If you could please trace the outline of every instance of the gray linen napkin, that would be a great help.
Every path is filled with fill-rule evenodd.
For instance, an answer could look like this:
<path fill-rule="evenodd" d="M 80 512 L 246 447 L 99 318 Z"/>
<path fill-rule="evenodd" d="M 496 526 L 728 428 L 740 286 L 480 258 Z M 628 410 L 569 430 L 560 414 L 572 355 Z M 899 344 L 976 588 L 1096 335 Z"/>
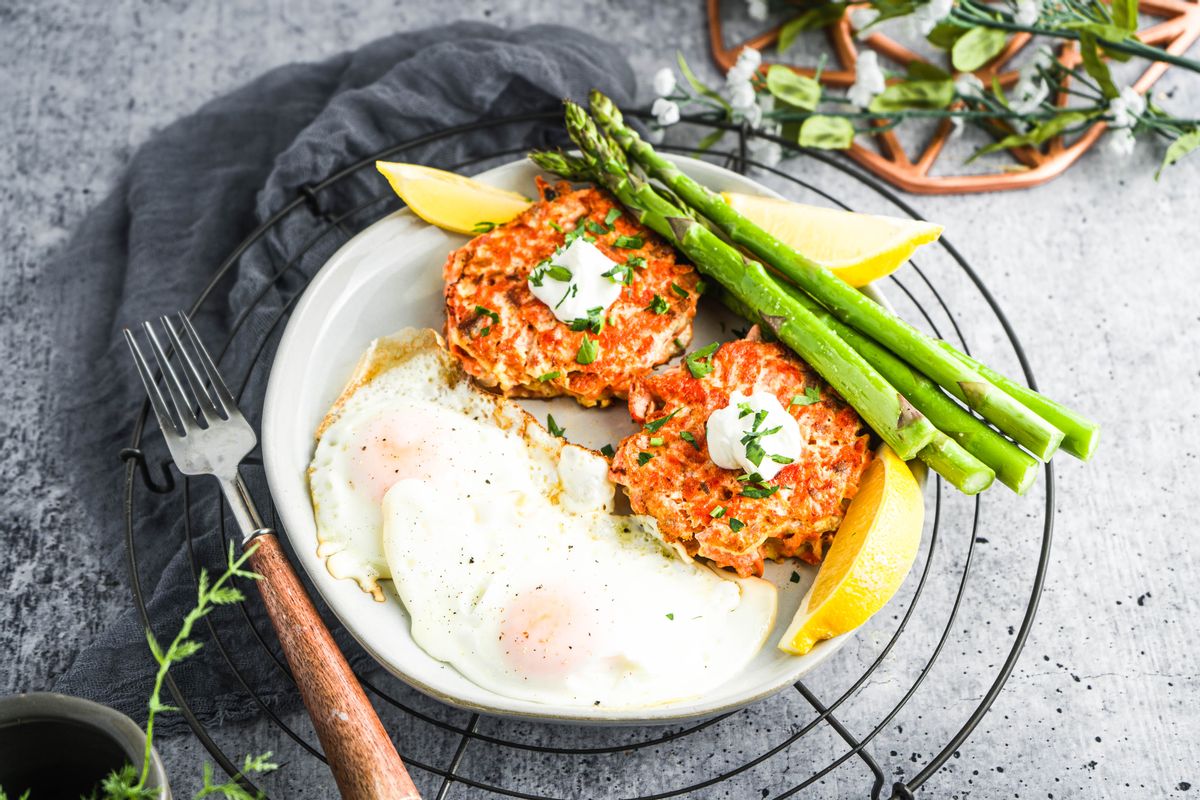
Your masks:
<path fill-rule="evenodd" d="M 558 108 L 562 97 L 582 98 L 596 86 L 624 104 L 632 100 L 636 82 L 628 65 L 612 46 L 577 31 L 544 25 L 511 31 L 474 23 L 457 25 L 391 36 L 317 64 L 296 64 L 277 69 L 164 129 L 136 153 L 113 193 L 91 213 L 47 271 L 42 289 L 51 307 L 59 309 L 53 359 L 60 383 L 53 423 L 61 432 L 65 452 L 79 455 L 72 476 L 92 515 L 77 523 L 78 536 L 101 537 L 115 569 L 124 569 L 123 467 L 116 454 L 130 441 L 133 419 L 143 397 L 119 329 L 191 304 L 235 245 L 304 187 L 390 145 L 444 128 L 503 115 Z M 274 348 L 280 328 L 271 325 L 304 276 L 312 274 L 344 238 L 328 237 L 305 251 L 320 220 L 308 213 L 292 215 L 269 239 L 235 262 L 196 321 L 208 342 L 223 342 L 235 321 L 243 326 L 221 364 L 227 375 L 242 376 L 257 355 L 251 348 L 264 338 Z M 192 515 L 185 531 L 183 489 L 149 502 L 139 485 L 134 531 L 142 585 L 158 637 L 171 637 L 195 596 L 187 534 L 200 562 L 218 570 L 222 564 L 220 505 L 210 481 L 191 482 Z M 88 697 L 142 719 L 154 668 L 132 600 L 129 608 L 87 645 L 55 686 L 58 691 Z M 203 653 L 173 673 L 200 720 L 221 723 L 259 714 L 202 627 Z M 531 122 L 479 131 L 405 154 L 404 159 L 447 166 L 483 155 L 558 142 L 562 134 L 556 122 Z M 236 664 L 273 711 L 299 702 L 273 661 L 265 657 L 237 609 L 222 609 L 211 618 Z M 323 198 L 321 212 L 337 216 L 381 194 L 381 177 L 366 169 Z M 256 424 L 270 352 L 251 375 L 244 404 Z M 356 229 L 395 207 L 376 203 L 348 221 Z M 152 421 L 146 447 L 155 461 L 167 457 Z M 364 665 L 368 657 L 343 634 L 338 638 L 354 663 Z M 271 282 L 276 269 L 304 251 L 283 281 Z M 259 479 L 251 484 L 262 505 L 267 489 Z M 251 597 L 251 616 L 259 614 L 257 597 Z M 253 305 L 253 312 L 239 320 L 239 311 Z"/>

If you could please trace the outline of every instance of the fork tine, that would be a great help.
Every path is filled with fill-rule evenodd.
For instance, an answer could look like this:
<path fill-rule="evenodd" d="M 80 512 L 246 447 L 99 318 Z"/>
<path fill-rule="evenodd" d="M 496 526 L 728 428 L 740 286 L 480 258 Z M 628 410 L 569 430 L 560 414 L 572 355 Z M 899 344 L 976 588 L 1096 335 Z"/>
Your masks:
<path fill-rule="evenodd" d="M 220 373 L 208 352 L 201 341 L 190 320 L 184 312 L 179 312 L 178 316 L 190 342 L 194 348 L 213 388 L 219 405 L 227 417 L 240 414 L 235 400 L 223 380 Z"/>
<path fill-rule="evenodd" d="M 175 419 L 169 411 L 151 370 L 132 333 L 128 328 L 123 328 L 123 334 L 132 354 L 140 377 L 148 396 L 160 428 L 164 435 L 169 439 L 180 434 L 180 429 Z"/>
<path fill-rule="evenodd" d="M 195 417 L 192 410 L 195 403 L 191 401 L 173 368 L 150 322 L 144 322 L 143 326 L 149 338 L 159 366 L 164 375 L 170 398 L 180 421 L 185 435 L 194 427 L 199 425 L 199 421 Z"/>
<path fill-rule="evenodd" d="M 196 367 L 192 359 L 168 317 L 164 316 L 159 319 L 166 331 L 174 349 L 180 356 L 182 363 L 182 370 L 193 393 L 196 397 L 201 410 L 201 414 L 209 424 L 219 418 L 218 413 L 204 384 L 204 377 Z"/>

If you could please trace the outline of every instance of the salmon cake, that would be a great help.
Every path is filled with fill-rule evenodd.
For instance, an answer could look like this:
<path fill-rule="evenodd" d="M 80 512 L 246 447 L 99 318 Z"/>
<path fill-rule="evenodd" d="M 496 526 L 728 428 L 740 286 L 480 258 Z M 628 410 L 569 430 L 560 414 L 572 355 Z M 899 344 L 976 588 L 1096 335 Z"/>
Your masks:
<path fill-rule="evenodd" d="M 626 397 L 632 381 L 681 352 L 689 341 L 702 281 L 692 266 L 678 259 L 674 248 L 623 211 L 610 195 L 596 188 L 573 189 L 569 183 L 550 184 L 538 178 L 540 200 L 515 219 L 477 237 L 449 255 L 444 268 L 446 317 L 445 338 L 450 351 L 482 386 L 510 397 L 572 396 L 584 406 L 608 405 L 613 399 Z M 606 307 L 596 305 L 569 322 L 559 318 L 554 307 L 535 296 L 531 278 L 540 285 L 544 275 L 555 276 L 553 260 L 579 238 L 614 263 L 600 288 L 619 295 Z"/>
<path fill-rule="evenodd" d="M 626 490 L 634 512 L 655 517 L 664 541 L 679 544 L 689 555 L 704 557 L 743 576 L 761 576 L 765 559 L 797 558 L 818 564 L 838 527 L 871 457 L 868 433 L 857 413 L 802 360 L 781 344 L 760 341 L 754 329 L 748 338 L 692 352 L 679 366 L 635 380 L 628 397 L 631 418 L 645 427 L 621 442 L 612 459 L 611 477 Z M 730 407 L 733 394 L 743 395 L 769 393 L 798 424 L 797 452 L 769 481 L 754 473 L 719 467 L 710 456 L 707 424 L 712 413 Z"/>

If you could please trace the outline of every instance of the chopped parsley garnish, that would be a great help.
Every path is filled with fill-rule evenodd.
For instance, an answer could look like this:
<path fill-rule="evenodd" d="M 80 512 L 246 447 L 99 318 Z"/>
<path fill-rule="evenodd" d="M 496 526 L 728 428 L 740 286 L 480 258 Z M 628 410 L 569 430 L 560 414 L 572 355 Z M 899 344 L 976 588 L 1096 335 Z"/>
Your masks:
<path fill-rule="evenodd" d="M 627 264 L 615 264 L 612 268 L 601 275 L 608 278 L 615 283 L 620 283 L 627 286 L 632 285 L 633 271 Z"/>
<path fill-rule="evenodd" d="M 718 519 L 724 516 L 726 512 L 726 508 L 723 506 L 716 506 L 710 513 L 711 518 Z"/>
<path fill-rule="evenodd" d="M 709 285 L 702 279 L 696 283 L 695 290 L 698 295 L 703 295 L 706 291 Z"/>
<path fill-rule="evenodd" d="M 734 532 L 738 531 L 745 527 L 745 523 L 735 518 L 729 517 L 729 523 L 730 529 Z"/>
<path fill-rule="evenodd" d="M 779 490 L 779 485 L 771 485 L 769 486 L 760 484 L 756 486 L 747 486 L 742 490 L 741 495 L 748 498 L 759 499 L 769 497 Z"/>
<path fill-rule="evenodd" d="M 488 221 L 482 221 L 476 223 L 473 227 L 472 231 L 477 234 L 489 233 L 497 227 L 496 223 Z"/>
<path fill-rule="evenodd" d="M 692 445 L 696 450 L 699 450 L 699 446 L 696 441 L 695 437 L 689 431 L 683 431 L 679 434 L 680 438 Z"/>
<path fill-rule="evenodd" d="M 603 329 L 605 324 L 605 320 L 603 315 L 604 307 L 596 307 L 588 310 L 586 318 L 577 318 L 570 323 L 570 329 L 575 332 L 589 330 L 593 333 L 599 334 Z"/>
<path fill-rule="evenodd" d="M 815 386 L 807 386 L 803 395 L 796 394 L 789 403 L 789 406 L 806 406 L 814 404 L 820 401 L 821 397 L 819 388 Z"/>
<path fill-rule="evenodd" d="M 669 414 L 647 423 L 643 427 L 650 432 L 658 432 L 668 421 L 674 417 L 684 409 L 684 407 L 680 407 Z"/>
<path fill-rule="evenodd" d="M 651 460 L 654 456 L 650 453 L 644 451 L 640 451 L 638 455 L 638 465 L 643 466 Z"/>
<path fill-rule="evenodd" d="M 560 224 L 553 220 L 549 220 L 547 223 L 549 227 L 556 231 L 560 233 L 564 233 L 564 230 Z"/>
<path fill-rule="evenodd" d="M 667 613 L 665 617 L 669 620 L 674 620 L 675 616 L 674 613 Z"/>
<path fill-rule="evenodd" d="M 800 583 L 801 577 L 798 572 L 793 571 L 790 577 L 790 583 Z"/>
<path fill-rule="evenodd" d="M 631 256 L 626 260 L 625 264 L 631 268 L 640 269 L 645 267 L 646 261 L 644 257 L 638 256 Z"/>
<path fill-rule="evenodd" d="M 613 243 L 613 247 L 624 249 L 636 249 L 641 248 L 644 244 L 644 239 L 640 236 L 633 236 L 621 235 L 616 238 Z"/>
<path fill-rule="evenodd" d="M 738 482 L 749 483 L 762 483 L 764 478 L 757 472 L 752 472 L 754 473 L 745 474 L 737 478 Z"/>
<path fill-rule="evenodd" d="M 600 224 L 589 218 L 584 223 L 584 227 L 588 232 L 598 236 L 602 236 L 608 233 L 609 229 L 605 226 Z"/>
<path fill-rule="evenodd" d="M 588 338 L 585 332 L 576 356 L 576 362 L 582 365 L 592 364 L 599 355 L 599 347 L 597 342 Z"/>
<path fill-rule="evenodd" d="M 793 463 L 795 459 L 777 454 L 773 454 L 769 456 L 771 460 L 778 464 L 785 465 Z"/>
<path fill-rule="evenodd" d="M 767 416 L 767 410 L 758 410 L 755 414 L 751 429 L 741 437 L 740 442 L 745 448 L 746 457 L 755 467 L 760 466 L 766 454 L 760 442 L 762 438 L 775 434 L 782 430 L 782 426 L 778 426 L 768 429 L 760 429 Z M 744 417 L 751 409 L 748 404 L 743 403 L 738 406 L 742 409 L 739 418 Z M 786 462 L 779 463 L 790 463 L 790 459 Z"/>
<path fill-rule="evenodd" d="M 487 317 L 491 319 L 493 324 L 499 323 L 499 315 L 495 312 L 481 305 L 476 305 L 475 310 L 476 318 L 481 317 Z M 491 325 L 486 325 L 479 333 L 480 337 L 489 335 L 491 331 Z"/>
<path fill-rule="evenodd" d="M 563 296 L 554 307 L 556 310 L 564 301 L 570 297 L 576 296 L 578 292 L 578 284 L 569 284 L 568 287 Z"/>
<path fill-rule="evenodd" d="M 619 209 L 614 207 L 608 211 L 604 219 L 604 224 L 611 227 L 616 220 L 622 216 L 622 211 Z"/>
<path fill-rule="evenodd" d="M 612 458 L 615 454 L 615 450 L 611 444 L 606 444 L 600 448 L 600 453 L 609 458 Z"/>
<path fill-rule="evenodd" d="M 649 440 L 649 444 L 652 446 L 662 446 L 664 443 L 664 439 L 661 437 L 651 437 Z"/>
<path fill-rule="evenodd" d="M 669 305 L 662 297 L 657 294 L 655 294 L 647 309 L 658 315 L 665 314 L 669 309 Z"/>
<path fill-rule="evenodd" d="M 562 282 L 568 282 L 572 280 L 573 275 L 569 269 L 560 265 L 555 265 L 551 264 L 547 261 L 542 263 L 532 271 L 529 277 L 529 283 L 536 287 L 542 287 L 544 278 L 548 276 L 554 280 Z"/>
<path fill-rule="evenodd" d="M 561 376 L 561 372 L 556 370 L 554 371 L 548 372 L 538 376 L 537 380 L 540 382 L 546 382 L 554 380 Z"/>
<path fill-rule="evenodd" d="M 671 290 L 679 297 L 685 299 L 690 296 L 688 291 L 673 281 L 670 285 Z"/>
<path fill-rule="evenodd" d="M 555 437 L 563 438 L 565 433 L 565 429 L 559 426 L 551 414 L 547 414 L 547 429 Z"/>
<path fill-rule="evenodd" d="M 712 372 L 713 368 L 711 362 L 711 357 L 716 353 L 720 346 L 719 341 L 690 354 L 685 359 L 685 363 L 689 371 L 694 378 L 700 379 Z"/>

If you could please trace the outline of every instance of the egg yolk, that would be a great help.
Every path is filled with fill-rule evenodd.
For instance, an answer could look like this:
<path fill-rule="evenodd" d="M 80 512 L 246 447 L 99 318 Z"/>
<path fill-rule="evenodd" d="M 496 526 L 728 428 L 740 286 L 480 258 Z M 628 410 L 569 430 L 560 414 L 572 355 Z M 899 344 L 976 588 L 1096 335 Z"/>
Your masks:
<path fill-rule="evenodd" d="M 505 609 L 500 625 L 501 648 L 508 666 L 523 675 L 542 677 L 565 676 L 590 658 L 592 651 L 591 636 L 596 627 L 590 610 L 583 608 L 575 594 L 551 587 L 538 586 L 515 596 Z"/>
<path fill-rule="evenodd" d="M 454 452 L 459 451 L 458 434 L 434 416 L 417 413 L 405 413 L 371 420 L 356 439 L 350 454 L 350 478 L 354 487 L 376 503 L 381 503 L 384 495 L 396 482 L 406 479 L 430 480 L 439 475 L 452 474 Z"/>

